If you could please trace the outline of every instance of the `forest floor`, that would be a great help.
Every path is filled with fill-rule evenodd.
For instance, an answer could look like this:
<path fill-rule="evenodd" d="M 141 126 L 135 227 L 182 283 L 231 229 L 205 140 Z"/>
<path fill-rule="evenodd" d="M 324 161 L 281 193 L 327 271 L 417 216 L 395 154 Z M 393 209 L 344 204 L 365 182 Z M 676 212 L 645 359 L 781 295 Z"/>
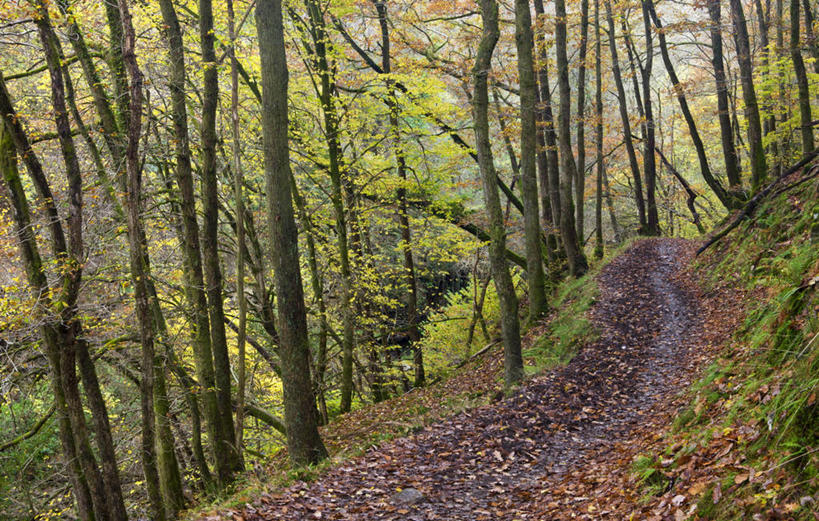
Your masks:
<path fill-rule="evenodd" d="M 434 424 L 413 435 L 386 442 L 331 469 L 312 482 L 298 482 L 282 490 L 262 495 L 241 509 L 227 513 L 227 518 L 247 521 L 311 519 L 424 521 L 431 520 L 684 519 L 694 506 L 670 482 L 658 497 L 646 498 L 631 468 L 636 457 L 668 430 L 683 400 L 681 395 L 731 327 L 711 327 L 718 312 L 713 304 L 726 301 L 702 293 L 689 266 L 695 244 L 677 239 L 648 239 L 639 241 L 607 265 L 598 276 L 599 297 L 589 314 L 599 337 L 581 348 L 569 364 L 532 378 L 508 397 L 461 413 Z"/>

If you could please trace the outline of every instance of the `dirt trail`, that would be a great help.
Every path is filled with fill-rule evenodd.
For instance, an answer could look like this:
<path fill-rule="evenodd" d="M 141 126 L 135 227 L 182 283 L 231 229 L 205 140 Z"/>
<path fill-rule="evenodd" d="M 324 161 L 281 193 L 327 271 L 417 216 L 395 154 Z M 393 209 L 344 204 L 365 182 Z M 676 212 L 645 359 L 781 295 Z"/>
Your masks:
<path fill-rule="evenodd" d="M 363 456 L 334 469 L 312 484 L 300 483 L 248 506 L 243 515 L 247 521 L 284 519 L 407 520 L 561 519 L 578 516 L 573 505 L 582 506 L 584 518 L 606 518 L 606 497 L 594 498 L 593 506 L 587 506 L 592 498 L 572 495 L 572 479 L 592 479 L 590 473 L 577 472 L 611 460 L 616 446 L 644 433 L 638 428 L 653 416 L 668 397 L 675 395 L 689 378 L 688 355 L 696 348 L 700 322 L 697 302 L 680 275 L 692 249 L 687 241 L 652 239 L 640 241 L 608 265 L 599 276 L 600 296 L 592 311 L 593 322 L 600 335 L 597 341 L 584 347 L 568 365 L 529 382 L 509 399 L 454 416 L 415 435 L 376 447 Z M 396 491 L 412 488 L 420 492 L 407 503 L 397 502 Z"/>

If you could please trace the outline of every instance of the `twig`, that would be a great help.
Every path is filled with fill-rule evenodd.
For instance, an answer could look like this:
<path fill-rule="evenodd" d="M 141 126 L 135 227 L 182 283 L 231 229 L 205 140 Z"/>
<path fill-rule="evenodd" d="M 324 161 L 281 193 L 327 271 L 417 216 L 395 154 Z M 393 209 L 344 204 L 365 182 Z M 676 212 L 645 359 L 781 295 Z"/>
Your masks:
<path fill-rule="evenodd" d="M 807 154 L 796 164 L 780 174 L 774 181 L 769 184 L 751 199 L 726 228 L 714 236 L 701 247 L 697 251 L 697 256 L 724 237 L 734 229 L 745 219 L 751 215 L 756 209 L 761 201 L 772 192 L 772 191 L 781 180 L 799 170 L 809 163 L 819 155 L 819 148 L 818 148 Z"/>

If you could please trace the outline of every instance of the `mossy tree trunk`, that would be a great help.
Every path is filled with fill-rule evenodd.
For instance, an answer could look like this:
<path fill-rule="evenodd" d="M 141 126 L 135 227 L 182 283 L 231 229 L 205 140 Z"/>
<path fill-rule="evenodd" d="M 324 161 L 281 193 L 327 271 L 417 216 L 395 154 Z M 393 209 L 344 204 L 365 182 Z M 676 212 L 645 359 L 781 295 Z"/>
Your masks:
<path fill-rule="evenodd" d="M 595 0 L 594 5 L 595 55 L 595 131 L 596 159 L 596 185 L 595 208 L 595 247 L 594 254 L 596 258 L 601 259 L 604 253 L 602 209 L 604 165 L 603 148 L 603 117 L 602 94 L 601 47 L 599 0 Z"/>
<path fill-rule="evenodd" d="M 739 65 L 740 82 L 742 87 L 745 114 L 747 125 L 747 137 L 751 168 L 751 183 L 754 190 L 760 189 L 767 176 L 767 163 L 762 142 L 763 137 L 759 109 L 753 79 L 753 68 L 748 30 L 743 6 L 741 0 L 730 0 L 731 14 L 734 31 L 734 37 Z"/>
<path fill-rule="evenodd" d="M 806 155 L 812 151 L 814 146 L 813 123 L 811 113 L 810 91 L 805 64 L 801 52 L 800 29 L 800 0 L 791 0 L 790 5 L 790 53 L 797 82 L 800 117 L 800 132 L 802 147 L 802 154 Z"/>
<path fill-rule="evenodd" d="M 272 241 L 270 251 L 273 261 L 275 285 L 279 304 L 278 313 L 281 365 L 288 453 L 294 465 L 314 464 L 328 456 L 318 432 L 317 418 L 309 364 L 309 344 L 298 247 L 298 233 L 294 216 L 291 189 L 292 174 L 290 169 L 288 143 L 288 113 L 287 98 L 288 72 L 285 50 L 281 0 L 259 0 L 255 12 L 261 61 L 262 83 L 262 123 L 268 223 Z"/>
<path fill-rule="evenodd" d="M 489 255 L 492 274 L 501 305 L 501 325 L 504 350 L 505 384 L 509 387 L 519 382 L 523 376 L 523 371 L 518 313 L 518 301 L 513 283 L 505 258 L 505 228 L 496 181 L 497 177 L 489 137 L 488 109 L 489 105 L 488 88 L 488 80 L 492 56 L 500 34 L 498 23 L 498 8 L 495 0 L 481 0 L 480 4 L 483 23 L 483 32 L 477 53 L 473 73 L 474 82 L 473 109 L 476 143 L 483 188 L 484 200 L 489 220 L 490 234 Z"/>
<path fill-rule="evenodd" d="M 610 2 L 606 0 L 605 4 L 609 37 L 609 46 L 612 58 L 612 71 L 616 88 L 620 114 L 623 127 L 623 137 L 634 182 L 634 196 L 641 228 L 646 224 L 645 209 L 645 204 L 643 199 L 641 174 L 632 139 L 630 118 L 627 104 L 625 91 L 618 57 L 615 27 Z"/>
<path fill-rule="evenodd" d="M 536 166 L 537 140 L 536 116 L 537 106 L 537 86 L 534 67 L 534 40 L 529 0 L 515 0 L 515 24 L 517 56 L 520 89 L 520 148 L 521 194 L 525 210 L 524 215 L 524 230 L 527 265 L 527 279 L 529 294 L 529 323 L 534 324 L 547 312 L 547 305 L 541 246 L 541 233 Z"/>
<path fill-rule="evenodd" d="M 571 98 L 569 78 L 569 67 L 567 49 L 567 20 L 565 0 L 555 0 L 556 21 L 555 26 L 555 42 L 557 58 L 559 103 L 558 130 L 558 143 L 561 165 L 560 182 L 561 204 L 560 221 L 559 225 L 570 273 L 577 277 L 582 276 L 589 268 L 582 248 L 581 241 L 576 235 L 572 187 L 572 181 L 577 178 L 576 167 L 571 144 Z"/>
<path fill-rule="evenodd" d="M 171 100 L 171 116 L 173 127 L 176 182 L 178 186 L 183 236 L 179 238 L 182 249 L 183 271 L 185 278 L 185 293 L 190 307 L 195 368 L 204 408 L 210 451 L 216 464 L 217 476 L 225 476 L 225 451 L 218 449 L 223 443 L 220 414 L 215 391 L 214 371 L 207 298 L 205 290 L 199 229 L 197 218 L 186 105 L 186 74 L 182 30 L 172 0 L 160 0 L 159 4 L 163 21 L 164 37 L 168 46 L 169 79 L 168 84 Z"/>

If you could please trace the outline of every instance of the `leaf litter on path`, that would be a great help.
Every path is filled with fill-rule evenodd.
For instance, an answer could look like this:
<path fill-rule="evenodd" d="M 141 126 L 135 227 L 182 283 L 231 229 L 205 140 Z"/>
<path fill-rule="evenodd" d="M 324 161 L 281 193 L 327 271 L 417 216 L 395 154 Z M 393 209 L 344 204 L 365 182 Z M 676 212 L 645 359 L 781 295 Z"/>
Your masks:
<path fill-rule="evenodd" d="M 685 519 L 691 502 L 682 490 L 672 493 L 660 516 L 644 513 L 638 506 L 639 498 L 625 477 L 639 445 L 655 440 L 668 426 L 672 401 L 691 379 L 703 342 L 701 313 L 697 292 L 684 270 L 694 251 L 690 242 L 671 239 L 648 239 L 638 242 L 604 268 L 598 277 L 600 297 L 590 313 L 600 338 L 582 348 L 569 364 L 526 382 L 512 397 L 454 415 L 411 436 L 385 443 L 333 469 L 311 483 L 300 482 L 250 503 L 240 515 L 245 521 L 295 520 L 300 519 L 433 521 L 438 520 L 617 519 Z M 412 501 L 399 501 L 404 490 L 412 490 Z"/>

